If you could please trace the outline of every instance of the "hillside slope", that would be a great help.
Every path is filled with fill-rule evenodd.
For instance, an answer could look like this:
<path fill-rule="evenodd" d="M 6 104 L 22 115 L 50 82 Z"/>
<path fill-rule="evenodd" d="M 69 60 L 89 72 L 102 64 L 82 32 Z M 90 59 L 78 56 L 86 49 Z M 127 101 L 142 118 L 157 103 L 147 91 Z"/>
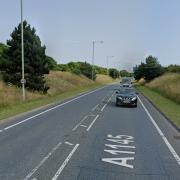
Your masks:
<path fill-rule="evenodd" d="M 170 99 L 180 104 L 180 74 L 176 73 L 169 73 L 164 75 L 163 75 L 157 78 L 156 78 L 149 83 L 146 84 L 146 88 L 147 87 L 153 90 Z"/>
<path fill-rule="evenodd" d="M 69 92 L 83 88 L 90 87 L 102 84 L 106 84 L 111 82 L 113 81 L 111 78 L 104 75 L 98 75 L 97 77 L 97 81 L 95 82 L 91 81 L 91 80 L 84 76 L 80 76 L 70 73 L 71 72 L 52 71 L 45 77 L 46 79 L 47 84 L 50 88 L 47 94 L 45 95 L 38 92 L 36 92 L 26 91 L 26 97 L 27 101 L 29 101 L 46 98 L 50 96 L 53 96 Z M 1 98 L 0 104 L 0 108 L 6 107 L 7 106 L 16 104 L 22 102 L 22 93 L 21 89 L 11 85 L 6 85 L 1 79 L 0 81 L 0 100 Z"/>

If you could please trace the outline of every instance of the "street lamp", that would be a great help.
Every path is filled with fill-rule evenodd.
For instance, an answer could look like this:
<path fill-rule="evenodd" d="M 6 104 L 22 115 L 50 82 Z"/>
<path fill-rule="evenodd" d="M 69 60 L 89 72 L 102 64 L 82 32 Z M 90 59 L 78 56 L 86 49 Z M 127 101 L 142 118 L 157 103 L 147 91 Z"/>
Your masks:
<path fill-rule="evenodd" d="M 92 58 L 92 80 L 94 80 L 94 62 L 95 52 L 94 54 L 95 48 L 95 44 L 97 43 L 101 43 L 101 44 L 105 42 L 102 41 L 93 41 L 93 45 Z"/>
<path fill-rule="evenodd" d="M 23 32 L 24 34 L 23 30 L 24 32 L 23 25 L 23 0 L 21 0 L 21 49 L 22 53 L 21 51 L 22 55 L 21 53 L 22 57 L 22 77 L 21 81 L 22 85 L 22 92 L 23 100 L 25 100 L 25 85 L 24 70 L 24 36 Z"/>
<path fill-rule="evenodd" d="M 113 58 L 115 56 L 108 56 L 106 57 L 107 65 L 107 75 L 109 75 L 109 58 Z"/>

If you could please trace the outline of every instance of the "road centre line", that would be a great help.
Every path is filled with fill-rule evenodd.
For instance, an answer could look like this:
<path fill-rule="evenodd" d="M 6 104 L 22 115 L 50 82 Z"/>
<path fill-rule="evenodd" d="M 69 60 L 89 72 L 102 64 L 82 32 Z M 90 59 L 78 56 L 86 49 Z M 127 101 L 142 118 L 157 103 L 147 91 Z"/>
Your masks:
<path fill-rule="evenodd" d="M 63 163 L 57 171 L 53 178 L 52 179 L 52 180 L 56 180 L 62 172 L 65 167 L 68 163 L 71 158 L 77 149 L 79 145 L 80 144 L 76 144 L 72 151 L 70 153 L 64 161 Z"/>
<path fill-rule="evenodd" d="M 76 100 L 88 95 L 100 90 L 101 90 L 107 87 L 108 86 L 103 86 L 105 87 L 99 88 L 95 90 L 79 96 L 75 98 L 70 100 L 58 105 L 44 111 L 35 115 L 25 119 L 19 122 L 9 126 L 6 127 L 2 130 L 7 130 L 14 127 L 26 122 L 41 115 L 53 110 L 63 106 Z"/>
<path fill-rule="evenodd" d="M 108 100 L 106 104 L 102 107 L 101 112 L 102 112 L 110 101 L 114 94 L 114 92 Z"/>
<path fill-rule="evenodd" d="M 100 105 L 98 104 L 92 108 L 92 112 L 93 111 Z"/>
<path fill-rule="evenodd" d="M 49 153 L 48 155 L 44 157 L 36 167 L 23 179 L 26 180 L 27 180 L 32 177 L 33 174 L 42 166 L 53 153 L 59 148 L 62 143 L 60 141 Z"/>
<path fill-rule="evenodd" d="M 86 115 L 76 126 L 71 130 L 74 131 L 80 126 L 82 122 L 88 118 L 88 115 Z"/>
<path fill-rule="evenodd" d="M 174 149 L 165 136 L 161 130 L 158 126 L 157 124 L 147 109 L 139 97 L 138 96 L 139 101 L 147 114 L 150 119 L 152 123 L 155 127 L 161 137 L 170 151 L 171 153 L 174 157 L 178 164 L 179 166 L 180 164 L 180 158 Z"/>
<path fill-rule="evenodd" d="M 86 130 L 87 131 L 89 131 L 97 119 L 98 119 L 99 115 L 97 115 L 89 126 Z"/>

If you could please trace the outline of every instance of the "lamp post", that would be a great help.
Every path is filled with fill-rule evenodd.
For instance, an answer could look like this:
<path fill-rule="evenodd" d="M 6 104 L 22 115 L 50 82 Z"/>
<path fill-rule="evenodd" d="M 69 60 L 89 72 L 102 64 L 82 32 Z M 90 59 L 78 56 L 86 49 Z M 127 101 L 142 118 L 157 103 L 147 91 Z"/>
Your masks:
<path fill-rule="evenodd" d="M 92 54 L 92 80 L 94 80 L 94 66 L 95 52 L 95 44 L 97 43 L 101 43 L 101 44 L 105 42 L 102 41 L 93 41 L 93 45 Z"/>
<path fill-rule="evenodd" d="M 23 32 L 24 34 L 23 30 L 24 32 L 23 25 L 23 0 L 21 0 L 21 53 L 22 57 L 21 55 L 22 61 L 22 77 L 21 81 L 22 85 L 22 95 L 24 101 L 25 99 L 25 85 L 24 70 L 24 36 Z"/>
<path fill-rule="evenodd" d="M 109 58 L 113 58 L 115 56 L 108 56 L 106 57 L 107 65 L 107 75 L 109 75 Z"/>

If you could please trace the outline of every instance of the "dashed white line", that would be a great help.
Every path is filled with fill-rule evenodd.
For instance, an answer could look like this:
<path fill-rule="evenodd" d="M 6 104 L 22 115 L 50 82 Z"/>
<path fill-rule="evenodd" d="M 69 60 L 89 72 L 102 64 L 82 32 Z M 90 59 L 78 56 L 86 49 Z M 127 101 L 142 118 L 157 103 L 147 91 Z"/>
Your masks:
<path fill-rule="evenodd" d="M 72 146 L 74 145 L 74 144 L 67 141 L 66 140 L 65 144 Z"/>
<path fill-rule="evenodd" d="M 59 148 L 62 143 L 61 142 L 59 143 L 51 150 L 47 156 L 45 156 L 39 164 L 23 179 L 26 180 L 27 180 L 32 177 L 33 174 L 42 166 L 53 153 Z"/>
<path fill-rule="evenodd" d="M 82 124 L 83 125 L 79 125 L 83 127 L 87 127 L 87 126 Z"/>
<path fill-rule="evenodd" d="M 65 167 L 68 163 L 71 158 L 77 149 L 79 145 L 80 144 L 76 144 L 75 146 L 68 156 L 58 170 L 52 179 L 52 180 L 56 180 L 62 172 Z"/>
<path fill-rule="evenodd" d="M 89 131 L 97 119 L 98 119 L 99 115 L 97 115 L 89 126 L 86 130 L 87 131 Z"/>
<path fill-rule="evenodd" d="M 95 90 L 82 95 L 70 100 L 58 105 L 44 111 L 35 115 L 25 119 L 19 122 L 9 126 L 6 127 L 2 130 L 7 130 L 14 127 L 26 122 L 39 116 L 53 110 L 63 106 L 67 104 L 83 97 L 93 93 L 100 90 L 105 88 L 106 87 L 108 86 L 105 86 L 101 88 Z"/>
<path fill-rule="evenodd" d="M 157 124 L 147 109 L 139 97 L 138 96 L 139 101 L 147 114 L 150 119 L 152 123 L 155 127 L 161 137 L 170 151 L 171 153 L 174 157 L 178 164 L 179 166 L 180 164 L 180 158 L 174 149 L 165 136 L 161 130 L 158 126 Z"/>
<path fill-rule="evenodd" d="M 87 119 L 88 116 L 86 115 L 76 126 L 71 130 L 74 131 L 80 126 L 83 121 Z"/>

